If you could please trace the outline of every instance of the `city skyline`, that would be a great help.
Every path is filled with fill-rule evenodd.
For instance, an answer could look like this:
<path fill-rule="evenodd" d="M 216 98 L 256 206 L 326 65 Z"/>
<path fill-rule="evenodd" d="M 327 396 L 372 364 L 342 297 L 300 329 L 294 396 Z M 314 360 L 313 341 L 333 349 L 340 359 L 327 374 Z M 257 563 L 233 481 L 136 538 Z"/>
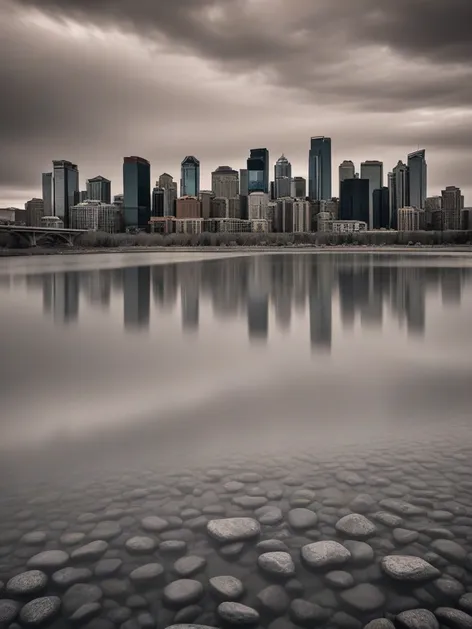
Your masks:
<path fill-rule="evenodd" d="M 366 0 L 350 5 L 338 0 L 295 1 L 289 8 L 285 3 L 245 0 L 233 2 L 196 0 L 188 13 L 168 3 L 119 0 L 112 8 L 99 1 L 86 7 L 80 2 L 5 0 L 0 9 L 3 84 L 8 87 L 8 96 L 1 105 L 3 160 L 0 170 L 0 197 L 3 206 L 19 206 L 39 193 L 38 173 L 49 171 L 51 159 L 64 157 L 79 165 L 83 181 L 100 174 L 116 183 L 119 179 L 121 155 L 142 155 L 152 163 L 156 174 L 169 170 L 175 181 L 180 180 L 179 163 L 186 154 L 196 155 L 202 163 L 202 190 L 210 187 L 210 172 L 223 163 L 239 170 L 245 163 L 247 147 L 267 146 L 272 156 L 287 155 L 295 175 L 307 177 L 306 138 L 321 134 L 333 138 L 333 192 L 338 188 L 336 166 L 345 159 L 383 161 L 387 170 L 417 148 L 425 148 L 428 155 L 428 189 L 441 191 L 447 184 L 461 187 L 470 205 L 471 89 L 470 38 L 464 27 L 470 22 L 472 8 L 469 0 L 429 0 L 427 14 L 404 0 L 381 4 Z M 375 65 L 376 73 L 365 72 Z M 93 85 L 93 98 L 87 97 Z"/>

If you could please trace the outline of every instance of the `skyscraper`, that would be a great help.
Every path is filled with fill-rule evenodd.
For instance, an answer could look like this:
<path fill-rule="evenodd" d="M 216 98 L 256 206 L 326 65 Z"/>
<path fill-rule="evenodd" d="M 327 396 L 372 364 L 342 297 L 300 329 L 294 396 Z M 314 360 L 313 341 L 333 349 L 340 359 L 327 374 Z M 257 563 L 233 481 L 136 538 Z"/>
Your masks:
<path fill-rule="evenodd" d="M 99 200 L 110 205 L 111 201 L 111 181 L 102 176 L 98 176 L 87 180 L 86 185 L 87 195 L 87 199 L 92 200 Z"/>
<path fill-rule="evenodd" d="M 248 181 L 248 193 L 255 192 L 263 192 L 269 194 L 269 154 L 268 149 L 264 148 L 250 149 L 250 156 L 247 161 Z"/>
<path fill-rule="evenodd" d="M 212 172 L 212 190 L 216 197 L 228 198 L 235 198 L 239 193 L 239 176 L 238 171 L 234 170 L 228 166 L 219 166 L 216 170 Z"/>
<path fill-rule="evenodd" d="M 373 229 L 379 229 L 383 228 L 388 229 L 390 225 L 389 190 L 386 186 L 373 191 Z"/>
<path fill-rule="evenodd" d="M 195 156 L 186 156 L 181 164 L 180 196 L 193 196 L 198 197 L 200 189 L 200 162 Z"/>
<path fill-rule="evenodd" d="M 373 227 L 373 191 L 383 187 L 383 163 L 376 160 L 368 160 L 361 163 L 360 178 L 369 180 L 369 218 L 368 225 L 371 230 Z"/>
<path fill-rule="evenodd" d="M 160 174 L 160 176 L 156 186 L 164 190 L 164 203 L 163 216 L 175 216 L 175 206 L 176 200 L 178 196 L 177 191 L 177 183 L 173 181 L 173 177 L 167 173 Z"/>
<path fill-rule="evenodd" d="M 306 179 L 302 177 L 298 176 L 292 179 L 291 188 L 291 192 L 290 196 L 300 199 L 306 199 Z"/>
<path fill-rule="evenodd" d="M 332 197 L 331 168 L 331 138 L 321 136 L 316 137 L 312 137 L 309 152 L 309 196 L 310 200 L 328 200 Z"/>
<path fill-rule="evenodd" d="M 408 157 L 409 184 L 410 196 L 410 205 L 419 209 L 424 209 L 427 196 L 427 165 L 425 159 L 425 150 L 421 149 L 409 154 Z"/>
<path fill-rule="evenodd" d="M 69 208 L 74 205 L 79 201 L 79 175 L 77 165 L 65 160 L 53 160 L 54 184 L 54 215 L 60 218 L 63 222 L 65 227 L 69 227 Z"/>
<path fill-rule="evenodd" d="M 460 188 L 453 186 L 447 186 L 442 192 L 442 230 L 459 230 L 461 227 L 461 210 L 464 204 L 464 200 Z"/>
<path fill-rule="evenodd" d="M 339 191 L 341 186 L 341 182 L 347 179 L 351 179 L 355 178 L 356 173 L 355 172 L 355 167 L 354 163 L 350 160 L 344 160 L 339 167 Z"/>
<path fill-rule="evenodd" d="M 150 164 L 146 159 L 136 156 L 124 157 L 123 170 L 124 210 L 124 223 L 126 228 L 137 229 L 147 229 L 151 211 L 150 168 Z"/>
<path fill-rule="evenodd" d="M 152 217 L 164 217 L 165 194 L 165 190 L 159 186 L 157 181 L 155 186 L 152 191 Z"/>
<path fill-rule="evenodd" d="M 277 161 L 274 168 L 275 194 L 275 199 L 283 198 L 291 196 L 292 170 L 291 164 L 283 153 Z"/>
<path fill-rule="evenodd" d="M 391 227 L 395 230 L 397 226 L 397 213 L 399 208 L 410 206 L 409 182 L 408 167 L 400 159 L 399 161 L 393 170 L 388 176 L 389 188 L 389 198 Z"/>
<path fill-rule="evenodd" d="M 341 189 L 339 211 L 339 219 L 344 220 L 354 220 L 363 221 L 369 224 L 369 180 L 365 179 L 346 179 L 341 184 Z"/>
<path fill-rule="evenodd" d="M 26 222 L 25 220 L 27 226 L 37 227 L 41 227 L 41 219 L 44 215 L 44 199 L 33 198 L 25 204 L 26 216 Z"/>
<path fill-rule="evenodd" d="M 53 173 L 42 173 L 42 196 L 44 203 L 44 215 L 51 216 L 53 211 Z"/>

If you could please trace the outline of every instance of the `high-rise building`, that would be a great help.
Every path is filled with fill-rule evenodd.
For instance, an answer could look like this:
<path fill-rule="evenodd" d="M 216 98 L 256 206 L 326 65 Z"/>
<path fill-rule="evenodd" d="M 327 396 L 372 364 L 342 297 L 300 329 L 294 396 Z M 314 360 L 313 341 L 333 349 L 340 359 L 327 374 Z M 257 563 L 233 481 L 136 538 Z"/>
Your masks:
<path fill-rule="evenodd" d="M 332 198 L 331 149 L 331 138 L 321 136 L 316 137 L 312 137 L 309 152 L 309 196 L 310 200 L 326 200 Z"/>
<path fill-rule="evenodd" d="M 344 220 L 352 220 L 363 221 L 369 224 L 369 180 L 365 179 L 346 179 L 341 184 L 341 192 L 339 208 L 339 219 Z"/>
<path fill-rule="evenodd" d="M 211 202 L 215 195 L 214 195 L 213 191 L 209 190 L 201 190 L 198 197 L 200 201 L 201 205 L 201 213 L 203 219 L 209 219 L 211 215 Z"/>
<path fill-rule="evenodd" d="M 171 187 L 174 182 L 173 183 L 173 178 L 170 174 L 166 173 L 164 173 L 159 176 L 159 179 L 156 185 L 156 187 L 167 188 Z"/>
<path fill-rule="evenodd" d="M 422 211 L 415 207 L 404 207 L 402 208 L 398 208 L 397 212 L 398 228 L 397 226 L 398 231 L 418 231 L 420 228 L 420 216 Z"/>
<path fill-rule="evenodd" d="M 388 187 L 382 187 L 373 191 L 373 229 L 386 229 L 390 228 L 390 218 L 389 195 L 389 191 Z"/>
<path fill-rule="evenodd" d="M 197 197 L 188 195 L 178 198 L 176 202 L 176 219 L 198 219 L 202 218 L 201 213 L 201 203 Z"/>
<path fill-rule="evenodd" d="M 248 181 L 248 193 L 257 192 L 269 193 L 269 151 L 265 148 L 250 149 L 250 156 L 247 161 Z"/>
<path fill-rule="evenodd" d="M 289 233 L 293 232 L 293 204 L 294 202 L 292 198 L 288 197 L 289 198 L 278 199 L 273 218 L 273 231 L 279 233 Z"/>
<path fill-rule="evenodd" d="M 239 174 L 239 192 L 240 196 L 246 196 L 249 194 L 248 185 L 248 172 L 247 168 L 245 169 L 240 169 Z"/>
<path fill-rule="evenodd" d="M 124 204 L 124 195 L 122 194 L 118 194 L 113 196 L 113 205 L 115 205 L 117 207 L 123 208 Z"/>
<path fill-rule="evenodd" d="M 228 199 L 237 197 L 239 193 L 239 176 L 238 171 L 234 170 L 228 166 L 220 166 L 211 174 L 212 180 L 212 190 L 216 197 L 223 197 Z"/>
<path fill-rule="evenodd" d="M 83 190 L 78 192 L 78 202 L 84 202 L 84 201 L 89 199 L 87 192 L 87 190 Z"/>
<path fill-rule="evenodd" d="M 267 209 L 269 201 L 268 194 L 263 192 L 251 192 L 248 197 L 248 216 L 249 220 L 267 219 Z"/>
<path fill-rule="evenodd" d="M 291 164 L 283 153 L 274 166 L 274 180 L 275 184 L 274 195 L 276 199 L 283 198 L 291 196 L 292 170 Z"/>
<path fill-rule="evenodd" d="M 69 208 L 79 201 L 79 174 L 77 165 L 65 160 L 53 160 L 54 186 L 54 215 L 62 220 L 65 227 L 69 227 Z"/>
<path fill-rule="evenodd" d="M 410 199 L 410 205 L 419 209 L 425 209 L 425 203 L 427 196 L 427 165 L 425 159 L 425 150 L 421 149 L 411 153 L 408 156 L 409 189 Z"/>
<path fill-rule="evenodd" d="M 53 176 L 52 172 L 48 173 L 42 173 L 42 196 L 44 203 L 44 215 L 51 216 L 53 212 Z"/>
<path fill-rule="evenodd" d="M 178 196 L 177 189 L 177 183 L 173 181 L 173 177 L 167 173 L 163 173 L 156 184 L 156 186 L 164 190 L 164 199 L 163 216 L 175 216 L 175 206 L 176 200 Z"/>
<path fill-rule="evenodd" d="M 124 224 L 126 229 L 147 229 L 151 213 L 150 165 L 146 159 L 136 156 L 124 157 L 123 170 L 124 202 Z"/>
<path fill-rule="evenodd" d="M 45 214 L 45 204 L 43 199 L 33 198 L 25 204 L 25 212 L 26 210 L 25 222 L 27 226 L 36 227 L 41 227 L 41 219 Z"/>
<path fill-rule="evenodd" d="M 155 186 L 152 191 L 152 208 L 151 215 L 154 217 L 161 217 L 165 216 L 164 212 L 165 198 L 165 190 L 157 185 L 158 183 L 157 181 Z"/>
<path fill-rule="evenodd" d="M 113 233 L 121 232 L 121 210 L 117 206 L 99 201 L 95 200 L 86 200 L 88 201 L 78 203 L 70 208 L 70 227 L 74 229 L 80 229 Z"/>
<path fill-rule="evenodd" d="M 296 234 L 298 232 L 302 233 L 311 231 L 311 209 L 310 202 L 305 200 L 294 200 L 293 203 L 293 230 Z"/>
<path fill-rule="evenodd" d="M 241 217 L 240 198 L 239 196 L 234 198 L 228 199 L 228 217 L 231 219 L 240 219 Z"/>
<path fill-rule="evenodd" d="M 211 207 L 210 218 L 229 218 L 229 207 L 228 198 L 224 197 L 214 197 L 211 201 Z"/>
<path fill-rule="evenodd" d="M 356 174 L 354 162 L 350 160 L 344 160 L 339 167 L 339 186 L 341 186 L 341 182 L 347 179 L 351 179 L 355 178 Z"/>
<path fill-rule="evenodd" d="M 368 160 L 361 163 L 360 178 L 369 180 L 369 218 L 368 225 L 371 230 L 373 227 L 373 191 L 383 187 L 383 162 L 376 160 Z"/>
<path fill-rule="evenodd" d="M 92 200 L 98 200 L 104 203 L 109 204 L 111 203 L 111 181 L 102 176 L 97 176 L 87 180 L 86 184 L 87 194 L 87 199 Z"/>
<path fill-rule="evenodd" d="M 181 197 L 188 196 L 198 197 L 200 189 L 200 162 L 195 156 L 186 156 L 181 164 L 181 171 L 180 194 Z"/>
<path fill-rule="evenodd" d="M 393 229 L 397 229 L 397 213 L 399 208 L 410 207 L 409 183 L 408 166 L 406 165 L 400 160 L 392 171 L 388 176 L 389 194 L 389 202 L 390 210 L 391 226 Z"/>
<path fill-rule="evenodd" d="M 294 198 L 301 199 L 306 199 L 306 179 L 302 177 L 298 176 L 292 179 L 291 184 L 291 191 L 290 195 Z"/>
<path fill-rule="evenodd" d="M 442 228 L 444 230 L 457 230 L 461 229 L 461 213 L 464 203 L 464 198 L 462 195 L 460 188 L 453 186 L 447 186 L 442 192 L 442 213 L 443 217 Z"/>

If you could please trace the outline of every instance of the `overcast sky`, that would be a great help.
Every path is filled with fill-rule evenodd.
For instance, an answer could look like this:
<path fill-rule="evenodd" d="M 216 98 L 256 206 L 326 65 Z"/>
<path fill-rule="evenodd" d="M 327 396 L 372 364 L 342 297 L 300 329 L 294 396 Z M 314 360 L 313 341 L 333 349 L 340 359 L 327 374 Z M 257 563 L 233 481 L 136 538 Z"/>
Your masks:
<path fill-rule="evenodd" d="M 0 0 L 0 139 L 0 206 L 20 205 L 33 196 L 41 196 L 41 172 L 50 170 L 52 159 L 67 159 L 79 164 L 81 189 L 87 178 L 100 174 L 112 179 L 112 194 L 122 193 L 122 156 L 137 154 L 151 161 L 153 182 L 165 170 L 179 180 L 180 162 L 189 153 L 201 159 L 202 188 L 210 187 L 210 172 L 220 164 L 243 168 L 250 147 L 268 146 L 272 164 L 283 151 L 293 164 L 293 174 L 306 176 L 309 140 L 314 134 L 333 137 L 333 193 L 338 193 L 337 166 L 343 160 L 381 159 L 385 164 L 385 174 L 410 151 L 426 147 L 428 167 L 428 195 L 438 194 L 444 185 L 458 185 L 463 189 L 467 206 L 472 203 L 472 0 Z"/>

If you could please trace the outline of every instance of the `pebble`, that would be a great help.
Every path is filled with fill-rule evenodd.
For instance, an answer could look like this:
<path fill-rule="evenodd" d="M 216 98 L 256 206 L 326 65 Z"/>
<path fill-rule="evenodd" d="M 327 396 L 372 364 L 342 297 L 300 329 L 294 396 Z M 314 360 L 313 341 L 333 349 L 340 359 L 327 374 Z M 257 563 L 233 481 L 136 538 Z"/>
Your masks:
<path fill-rule="evenodd" d="M 203 596 L 204 591 L 203 586 L 199 581 L 188 579 L 180 579 L 171 583 L 164 588 L 164 600 L 168 603 L 172 605 L 183 607 L 190 604 L 195 603 Z"/>
<path fill-rule="evenodd" d="M 436 539 L 431 543 L 431 547 L 433 551 L 444 557 L 448 560 L 452 562 L 458 563 L 462 563 L 465 561 L 467 554 L 466 550 L 456 542 L 450 540 L 444 539 Z"/>
<path fill-rule="evenodd" d="M 276 551 L 274 552 L 269 552 L 261 554 L 258 558 L 258 565 L 263 571 L 273 576 L 287 578 L 293 576 L 295 573 L 295 565 L 289 553 L 285 552 Z"/>
<path fill-rule="evenodd" d="M 383 570 L 387 575 L 396 580 L 412 582 L 431 580 L 437 578 L 440 574 L 439 570 L 421 558 L 412 556 L 390 555 L 383 558 L 381 562 L 381 566 Z"/>
<path fill-rule="evenodd" d="M 258 601 L 264 610 L 276 615 L 283 615 L 288 608 L 290 603 L 290 599 L 282 586 L 278 585 L 270 585 L 262 590 L 257 596 Z"/>
<path fill-rule="evenodd" d="M 185 577 L 190 576 L 198 572 L 204 568 L 206 564 L 206 560 L 205 558 L 193 555 L 188 555 L 177 560 L 174 564 L 174 569 L 179 576 Z"/>
<path fill-rule="evenodd" d="M 14 596 L 26 596 L 36 594 L 45 589 L 48 581 L 47 575 L 38 570 L 31 570 L 17 575 L 9 580 L 6 585 L 6 594 Z"/>
<path fill-rule="evenodd" d="M 412 517 L 424 515 L 425 513 L 425 509 L 411 504 L 407 502 L 391 498 L 386 498 L 388 499 L 381 500 L 379 504 L 381 507 L 394 513 L 404 516 L 408 516 Z"/>
<path fill-rule="evenodd" d="M 132 571 L 129 576 L 132 582 L 138 584 L 146 584 L 150 582 L 154 582 L 160 579 L 164 574 L 164 568 L 161 564 L 157 563 L 150 563 L 139 567 Z"/>
<path fill-rule="evenodd" d="M 19 603 L 15 601 L 7 599 L 0 599 L 0 627 L 8 627 L 15 619 L 21 607 Z"/>
<path fill-rule="evenodd" d="M 342 543 L 348 550 L 351 554 L 351 563 L 358 565 L 365 565 L 370 563 L 374 560 L 375 554 L 373 549 L 370 545 L 365 542 L 352 540 L 346 540 Z"/>
<path fill-rule="evenodd" d="M 395 629 L 395 625 L 389 620 L 385 618 L 378 618 L 371 621 L 366 625 L 365 625 L 364 629 Z"/>
<path fill-rule="evenodd" d="M 259 614 L 255 609 L 237 602 L 223 602 L 218 606 L 217 611 L 220 617 L 225 621 L 231 624 L 240 625 L 257 624 L 259 621 Z"/>
<path fill-rule="evenodd" d="M 65 551 L 57 550 L 48 550 L 35 555 L 29 559 L 27 565 L 29 568 L 49 571 L 63 567 L 69 560 L 69 556 Z"/>
<path fill-rule="evenodd" d="M 332 587 L 338 589 L 342 589 L 351 588 L 354 584 L 354 580 L 353 576 L 349 573 L 344 571 L 332 571 L 327 573 L 325 577 L 326 582 Z"/>
<path fill-rule="evenodd" d="M 61 601 L 59 597 L 55 596 L 49 596 L 35 599 L 29 602 L 21 609 L 19 618 L 22 624 L 28 626 L 35 626 L 42 625 L 50 621 L 57 616 L 61 607 Z"/>
<path fill-rule="evenodd" d="M 354 513 L 345 516 L 338 521 L 335 526 L 337 532 L 347 537 L 357 539 L 367 539 L 376 534 L 376 528 L 374 524 L 363 515 Z"/>
<path fill-rule="evenodd" d="M 155 540 L 149 537 L 143 536 L 136 536 L 129 539 L 125 541 L 125 546 L 128 552 L 138 554 L 144 554 L 152 552 L 156 548 L 156 544 Z"/>
<path fill-rule="evenodd" d="M 91 561 L 96 560 L 102 556 L 108 549 L 109 545 L 106 541 L 102 540 L 97 540 L 78 548 L 74 550 L 71 554 L 71 559 L 74 561 Z"/>
<path fill-rule="evenodd" d="M 261 552 L 281 551 L 286 552 L 288 549 L 287 545 L 281 540 L 277 539 L 270 539 L 259 542 L 256 546 L 257 550 Z"/>
<path fill-rule="evenodd" d="M 244 590 L 244 586 L 240 580 L 232 576 L 218 576 L 212 578 L 209 580 L 210 590 L 218 597 L 231 601 L 237 600 L 242 597 Z"/>
<path fill-rule="evenodd" d="M 375 610 L 384 605 L 385 601 L 385 596 L 378 588 L 371 584 L 364 583 L 357 585 L 351 589 L 345 590 L 340 593 L 340 598 L 347 604 L 359 612 L 370 612 Z"/>
<path fill-rule="evenodd" d="M 398 629 L 439 629 L 439 624 L 434 614 L 430 611 L 426 609 L 415 609 L 411 610 L 405 611 L 397 615 L 395 619 Z"/>
<path fill-rule="evenodd" d="M 290 616 L 295 623 L 304 626 L 310 627 L 314 624 L 322 623 L 328 619 L 330 615 L 329 610 L 317 604 L 308 601 L 304 599 L 294 599 L 290 605 Z"/>
<path fill-rule="evenodd" d="M 225 491 L 229 493 L 236 493 L 244 488 L 245 484 L 237 481 L 230 481 L 226 483 L 225 482 L 224 487 Z"/>
<path fill-rule="evenodd" d="M 232 499 L 233 504 L 237 505 L 245 509 L 256 509 L 267 504 L 268 500 L 265 496 L 250 496 L 246 495 L 244 496 L 237 496 Z"/>
<path fill-rule="evenodd" d="M 72 615 L 69 619 L 72 623 L 77 624 L 82 624 L 90 620 L 101 613 L 102 608 L 99 602 L 95 602 L 91 603 L 86 603 L 77 609 Z"/>
<path fill-rule="evenodd" d="M 64 533 L 60 538 L 60 544 L 67 546 L 72 546 L 81 543 L 85 538 L 85 533 L 79 532 L 72 532 L 68 533 Z"/>
<path fill-rule="evenodd" d="M 94 572 L 95 576 L 100 577 L 105 577 L 110 576 L 116 573 L 121 567 L 123 563 L 121 559 L 117 558 L 111 558 L 109 559 L 102 559 L 95 564 Z"/>
<path fill-rule="evenodd" d="M 461 597 L 459 601 L 459 606 L 464 610 L 469 613 L 471 613 L 472 611 L 472 593 L 468 593 L 461 596 Z"/>
<path fill-rule="evenodd" d="M 89 581 L 92 576 L 92 572 L 87 568 L 79 568 L 67 567 L 53 573 L 52 578 L 53 583 L 58 587 L 62 589 L 66 589 L 77 583 Z"/>
<path fill-rule="evenodd" d="M 46 541 L 47 537 L 47 533 L 40 531 L 36 531 L 34 532 L 28 532 L 20 539 L 20 543 L 28 545 L 38 545 L 42 544 Z"/>
<path fill-rule="evenodd" d="M 212 538 L 221 543 L 228 543 L 247 540 L 256 537 L 260 534 L 260 525 L 255 519 L 244 517 L 238 518 L 229 518 L 209 521 L 207 527 L 207 532 Z"/>
<path fill-rule="evenodd" d="M 441 607 L 435 610 L 435 615 L 441 624 L 452 629 L 472 629 L 472 616 L 462 611 L 451 608 Z"/>
<path fill-rule="evenodd" d="M 256 517 L 261 524 L 268 525 L 275 525 L 280 523 L 283 519 L 283 514 L 280 508 L 272 506 L 263 506 L 255 512 Z"/>
<path fill-rule="evenodd" d="M 119 523 L 114 521 L 104 521 L 99 523 L 89 534 L 89 538 L 94 541 L 97 540 L 101 540 L 108 541 L 118 536 L 123 532 Z"/>
<path fill-rule="evenodd" d="M 380 523 L 391 528 L 400 527 L 403 523 L 403 519 L 400 517 L 384 511 L 381 511 L 370 515 L 372 519 L 374 519 Z"/>
<path fill-rule="evenodd" d="M 62 600 L 62 605 L 65 613 L 70 616 L 82 606 L 87 603 L 98 602 L 103 596 L 102 590 L 96 585 L 90 584 L 79 584 L 72 585 L 65 593 Z"/>
<path fill-rule="evenodd" d="M 187 547 L 187 543 L 183 540 L 168 540 L 160 543 L 159 548 L 160 552 L 164 554 L 180 554 L 185 552 Z"/>
<path fill-rule="evenodd" d="M 301 554 L 302 558 L 307 565 L 312 568 L 325 568 L 335 566 L 343 565 L 351 558 L 351 554 L 348 549 L 339 543 L 334 541 L 321 541 L 303 546 L 301 550 Z"/>
<path fill-rule="evenodd" d="M 169 525 L 167 521 L 157 516 L 149 516 L 141 519 L 141 525 L 144 530 L 150 532 L 161 532 L 168 528 Z"/>
<path fill-rule="evenodd" d="M 404 545 L 410 544 L 414 542 L 419 538 L 419 534 L 417 531 L 413 531 L 401 528 L 395 528 L 393 531 L 393 536 L 394 540 L 397 544 Z"/>
<path fill-rule="evenodd" d="M 290 526 L 294 529 L 308 529 L 316 526 L 318 521 L 318 517 L 316 513 L 308 509 L 304 508 L 296 508 L 289 511 L 288 516 L 288 521 Z"/>

